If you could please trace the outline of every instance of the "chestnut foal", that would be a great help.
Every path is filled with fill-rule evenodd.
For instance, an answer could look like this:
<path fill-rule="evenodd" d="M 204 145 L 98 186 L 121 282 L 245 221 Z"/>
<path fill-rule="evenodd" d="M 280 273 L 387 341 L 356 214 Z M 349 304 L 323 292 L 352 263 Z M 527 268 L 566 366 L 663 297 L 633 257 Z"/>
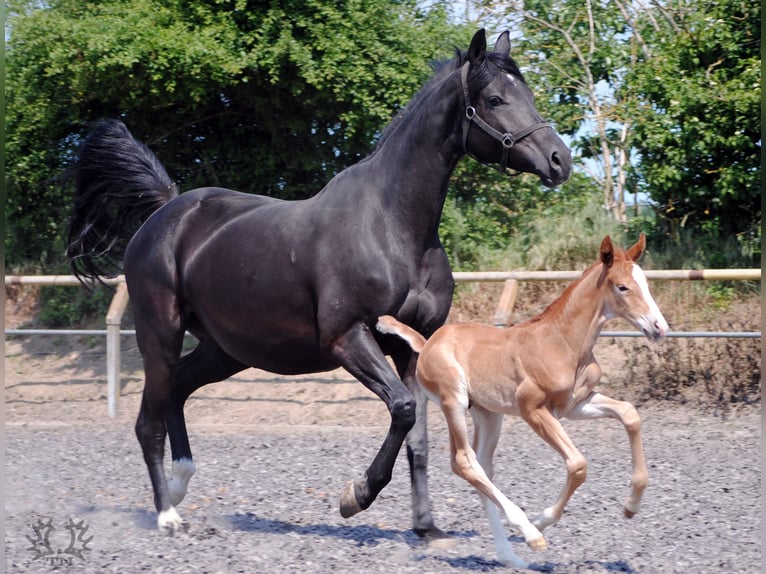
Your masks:
<path fill-rule="evenodd" d="M 580 419 L 610 417 L 619 419 L 628 433 L 632 455 L 632 489 L 624 508 L 625 516 L 632 517 L 638 510 L 648 479 L 640 433 L 640 418 L 633 404 L 615 400 L 594 391 L 602 373 L 592 350 L 605 323 L 610 319 L 620 317 L 632 323 L 651 341 L 660 341 L 666 336 L 668 325 L 651 295 L 645 275 L 636 262 L 646 249 L 643 233 L 636 244 L 626 251 L 614 247 L 608 235 L 601 243 L 599 261 L 590 267 L 538 316 L 521 324 L 502 329 L 470 323 L 444 325 L 427 340 L 419 333 L 390 316 L 380 316 L 377 327 L 380 332 L 401 336 L 420 356 L 417 363 L 417 380 L 431 400 L 440 405 L 449 429 L 453 471 L 473 485 L 478 491 L 486 510 L 500 561 L 516 567 L 527 567 L 527 563 L 515 554 L 505 534 L 498 508 L 504 512 L 511 526 L 519 529 L 530 547 L 536 550 L 546 549 L 546 543 L 540 531 L 559 520 L 570 497 L 585 480 L 587 462 L 569 438 L 559 421 L 561 417 Z M 519 415 L 551 446 L 564 458 L 567 470 L 566 483 L 555 503 L 531 520 L 492 483 L 492 460 L 505 414 Z M 473 447 L 469 444 L 465 413 L 469 410 L 475 424 Z"/>

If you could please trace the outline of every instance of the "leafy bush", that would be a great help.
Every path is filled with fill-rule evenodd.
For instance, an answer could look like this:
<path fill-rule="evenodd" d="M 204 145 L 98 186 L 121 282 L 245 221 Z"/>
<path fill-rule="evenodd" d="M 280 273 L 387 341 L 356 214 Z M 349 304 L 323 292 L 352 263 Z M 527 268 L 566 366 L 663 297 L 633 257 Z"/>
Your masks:
<path fill-rule="evenodd" d="M 98 320 L 103 326 L 103 321 L 114 293 L 113 289 L 105 286 L 97 286 L 91 292 L 82 287 L 71 288 L 53 287 L 43 287 L 40 292 L 40 310 L 37 318 L 42 326 L 48 328 L 79 328 L 85 323 Z"/>
<path fill-rule="evenodd" d="M 632 399 L 639 404 L 651 401 L 671 401 L 726 414 L 736 405 L 760 404 L 761 387 L 760 341 L 756 339 L 669 339 L 659 346 L 649 346 L 640 339 L 623 339 L 618 344 L 625 352 L 624 371 L 626 375 L 621 378 L 623 386 L 629 389 Z M 754 331 L 753 321 L 731 312 L 726 316 L 722 316 L 720 320 L 706 326 L 705 330 L 738 331 Z"/>

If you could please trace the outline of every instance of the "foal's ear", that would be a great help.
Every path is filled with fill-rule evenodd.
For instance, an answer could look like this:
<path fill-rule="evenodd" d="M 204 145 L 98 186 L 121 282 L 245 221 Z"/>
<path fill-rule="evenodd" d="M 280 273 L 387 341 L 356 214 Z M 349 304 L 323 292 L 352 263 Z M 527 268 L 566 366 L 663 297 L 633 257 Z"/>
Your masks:
<path fill-rule="evenodd" d="M 485 29 L 481 28 L 474 34 L 468 50 L 468 58 L 471 63 L 478 63 L 484 59 L 486 51 L 486 36 Z"/>
<path fill-rule="evenodd" d="M 639 239 L 637 243 L 632 246 L 626 253 L 626 257 L 635 262 L 642 256 L 645 250 L 646 246 L 646 239 L 644 233 L 640 233 Z"/>
<path fill-rule="evenodd" d="M 511 47 L 509 35 L 510 36 L 508 29 L 500 34 L 497 40 L 493 51 L 503 56 L 509 56 Z"/>
<path fill-rule="evenodd" d="M 611 266 L 614 260 L 614 249 L 611 240 L 610 236 L 607 235 L 602 241 L 600 248 L 600 260 L 607 268 Z"/>

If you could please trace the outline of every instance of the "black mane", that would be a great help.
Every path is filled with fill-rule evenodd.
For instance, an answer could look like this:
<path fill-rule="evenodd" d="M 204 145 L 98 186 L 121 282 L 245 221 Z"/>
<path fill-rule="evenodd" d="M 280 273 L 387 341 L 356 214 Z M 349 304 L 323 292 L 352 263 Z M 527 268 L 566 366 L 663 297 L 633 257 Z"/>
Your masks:
<path fill-rule="evenodd" d="M 435 62 L 433 74 L 410 100 L 407 105 L 396 113 L 390 122 L 384 129 L 371 155 L 373 155 L 401 122 L 417 105 L 425 96 L 431 93 L 432 88 L 454 71 L 460 69 L 468 60 L 468 53 L 455 48 L 455 55 L 453 59 Z M 469 95 L 473 98 L 487 85 L 492 81 L 499 71 L 510 73 L 523 81 L 525 81 L 518 65 L 510 56 L 488 51 L 481 65 L 471 69 L 468 78 Z"/>

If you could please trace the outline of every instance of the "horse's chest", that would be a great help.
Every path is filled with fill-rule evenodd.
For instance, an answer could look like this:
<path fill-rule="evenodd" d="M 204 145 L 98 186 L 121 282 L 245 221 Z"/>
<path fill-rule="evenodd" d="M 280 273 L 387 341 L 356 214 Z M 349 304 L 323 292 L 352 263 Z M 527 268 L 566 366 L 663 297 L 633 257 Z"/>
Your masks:
<path fill-rule="evenodd" d="M 576 375 L 574 389 L 576 394 L 581 389 L 587 389 L 588 394 L 597 385 L 601 377 L 601 368 L 594 360 L 586 364 L 579 367 Z"/>
<path fill-rule="evenodd" d="M 601 370 L 597 362 L 588 362 L 577 366 L 574 372 L 570 371 L 570 376 L 557 379 L 558 383 L 551 386 L 548 393 L 552 410 L 558 418 L 565 416 L 579 403 L 588 397 L 598 383 L 601 377 Z"/>

